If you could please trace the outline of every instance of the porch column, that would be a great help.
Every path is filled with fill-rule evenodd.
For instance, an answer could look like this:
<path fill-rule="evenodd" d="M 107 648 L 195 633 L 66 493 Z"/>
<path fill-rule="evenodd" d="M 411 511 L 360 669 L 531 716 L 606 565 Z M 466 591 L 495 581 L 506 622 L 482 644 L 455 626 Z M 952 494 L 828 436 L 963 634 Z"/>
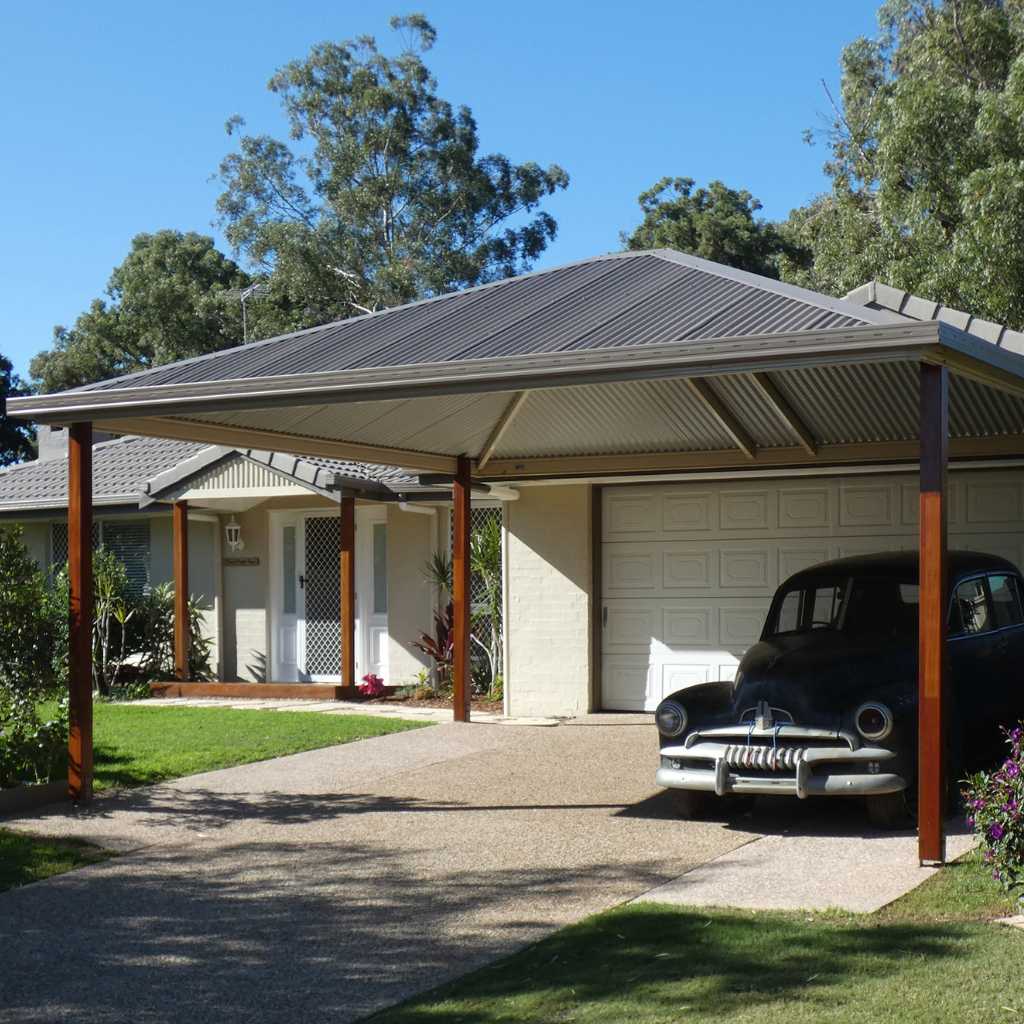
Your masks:
<path fill-rule="evenodd" d="M 349 697 L 355 694 L 356 597 L 355 584 L 355 496 L 344 495 L 340 497 L 340 600 L 341 684 Z"/>
<path fill-rule="evenodd" d="M 945 745 L 945 723 L 947 688 L 945 659 L 947 554 L 946 483 L 948 456 L 948 371 L 944 367 L 922 364 L 920 371 L 920 455 L 919 538 L 920 578 L 919 617 L 919 703 L 918 806 L 919 858 L 922 863 L 942 863 L 945 859 L 944 825 L 946 756 Z"/>
<path fill-rule="evenodd" d="M 91 801 L 93 778 L 92 650 L 93 611 L 92 553 L 92 423 L 72 423 L 69 432 L 68 471 L 69 496 L 68 513 L 69 611 L 69 699 L 68 780 L 69 797 L 78 804 Z"/>
<path fill-rule="evenodd" d="M 172 508 L 174 595 L 174 667 L 175 679 L 187 682 L 190 676 L 189 657 L 191 643 L 188 604 L 190 588 L 188 558 L 188 501 L 174 501 Z"/>
<path fill-rule="evenodd" d="M 470 509 L 471 493 L 470 460 L 464 456 L 458 458 L 453 487 L 453 529 L 452 552 L 453 654 L 452 672 L 454 721 L 465 722 L 470 720 L 471 669 L 470 650 Z"/>

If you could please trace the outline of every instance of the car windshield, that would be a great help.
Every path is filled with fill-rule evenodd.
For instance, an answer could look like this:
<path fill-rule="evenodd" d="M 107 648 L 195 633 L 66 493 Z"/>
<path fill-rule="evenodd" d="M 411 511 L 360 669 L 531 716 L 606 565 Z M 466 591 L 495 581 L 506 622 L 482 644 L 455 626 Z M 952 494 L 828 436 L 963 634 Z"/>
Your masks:
<path fill-rule="evenodd" d="M 795 584 L 780 592 L 773 605 L 766 634 L 770 636 L 828 630 L 857 635 L 882 633 L 891 636 L 912 636 L 917 627 L 919 590 L 917 583 L 890 579 L 845 577 L 832 579 L 817 578 Z"/>

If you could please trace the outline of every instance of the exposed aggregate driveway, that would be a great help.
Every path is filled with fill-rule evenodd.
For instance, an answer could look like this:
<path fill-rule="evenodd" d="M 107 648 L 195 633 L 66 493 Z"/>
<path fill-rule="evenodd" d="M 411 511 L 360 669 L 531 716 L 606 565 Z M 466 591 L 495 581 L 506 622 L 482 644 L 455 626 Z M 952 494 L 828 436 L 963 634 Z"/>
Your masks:
<path fill-rule="evenodd" d="M 752 835 L 722 822 L 681 822 L 674 819 L 652 782 L 658 750 L 651 727 L 608 716 L 604 723 L 546 728 L 445 724 L 191 777 L 169 784 L 98 797 L 89 811 L 52 810 L 3 825 L 49 834 L 78 836 L 124 852 L 110 861 L 0 895 L 0 1022 L 289 1022 L 350 1021 L 485 964 L 583 916 L 631 898 L 747 841 Z"/>

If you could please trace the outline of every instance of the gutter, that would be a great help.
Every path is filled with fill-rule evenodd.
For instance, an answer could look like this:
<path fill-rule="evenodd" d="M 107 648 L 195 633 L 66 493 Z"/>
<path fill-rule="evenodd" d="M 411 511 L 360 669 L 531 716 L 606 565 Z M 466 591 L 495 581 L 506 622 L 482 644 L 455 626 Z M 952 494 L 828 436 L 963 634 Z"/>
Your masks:
<path fill-rule="evenodd" d="M 451 394 L 495 392 L 636 380 L 693 376 L 870 361 L 917 361 L 940 350 L 948 325 L 925 321 L 810 332 L 806 331 L 573 352 L 536 353 L 520 356 L 293 375 L 61 393 L 9 399 L 8 415 L 48 422 L 191 414 L 273 406 L 409 398 Z M 957 331 L 975 358 L 1002 363 L 1016 377 L 1024 377 L 1024 358 Z"/>

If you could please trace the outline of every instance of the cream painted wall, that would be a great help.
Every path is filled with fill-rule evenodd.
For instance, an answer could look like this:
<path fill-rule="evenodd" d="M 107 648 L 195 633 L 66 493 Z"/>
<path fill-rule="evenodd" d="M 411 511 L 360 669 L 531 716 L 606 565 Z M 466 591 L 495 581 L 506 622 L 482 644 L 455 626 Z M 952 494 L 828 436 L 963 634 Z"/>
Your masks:
<path fill-rule="evenodd" d="M 592 598 L 591 491 L 585 484 L 521 488 L 519 499 L 507 506 L 507 636 L 506 647 L 509 713 L 515 716 L 581 714 L 589 710 L 591 683 L 590 619 Z"/>
<path fill-rule="evenodd" d="M 204 634 L 213 640 L 210 662 L 215 674 L 219 671 L 222 644 L 218 603 L 221 599 L 216 552 L 218 526 L 214 522 L 200 521 L 190 517 L 188 534 L 189 548 L 189 591 L 201 603 Z M 150 526 L 151 579 L 154 584 L 173 580 L 173 556 L 172 523 L 168 515 L 153 517 Z"/>
<path fill-rule="evenodd" d="M 49 543 L 50 526 L 48 522 L 33 522 L 20 523 L 22 531 L 22 539 L 29 553 L 39 566 L 44 568 L 49 565 L 50 558 L 49 553 Z"/>
<path fill-rule="evenodd" d="M 423 575 L 423 567 L 429 558 L 436 542 L 437 516 L 405 511 L 390 504 L 387 521 L 388 627 L 389 635 L 387 684 L 404 685 L 415 683 L 418 671 L 432 667 L 429 657 L 412 646 L 412 641 L 422 632 L 431 630 L 434 601 L 433 589 Z"/>

